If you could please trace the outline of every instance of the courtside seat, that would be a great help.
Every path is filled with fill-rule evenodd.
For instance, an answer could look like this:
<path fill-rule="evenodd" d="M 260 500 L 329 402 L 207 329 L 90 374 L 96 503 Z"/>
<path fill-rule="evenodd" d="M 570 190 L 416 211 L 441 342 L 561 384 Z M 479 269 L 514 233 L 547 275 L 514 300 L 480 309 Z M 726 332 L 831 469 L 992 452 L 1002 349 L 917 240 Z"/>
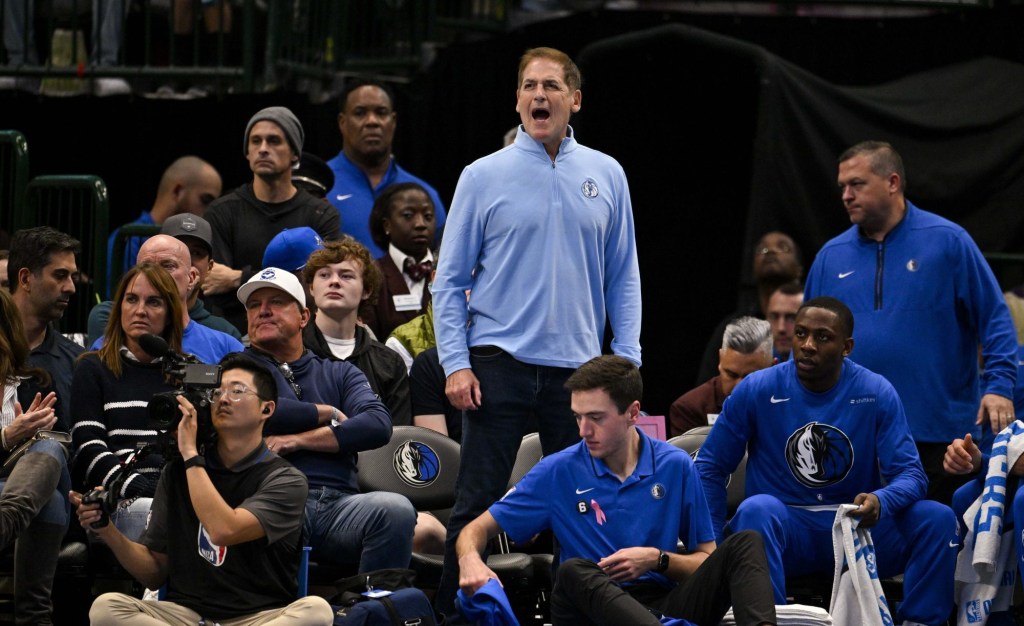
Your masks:
<path fill-rule="evenodd" d="M 731 517 L 745 497 L 745 474 L 748 455 L 744 454 L 737 467 L 731 475 L 727 487 L 727 514 Z M 712 426 L 700 426 L 668 440 L 669 443 L 689 453 L 692 458 L 696 459 L 700 450 L 711 430 Z"/>
<path fill-rule="evenodd" d="M 460 464 L 460 448 L 458 442 L 433 430 L 415 426 L 395 426 L 390 441 L 378 449 L 359 452 L 358 466 L 359 470 L 358 479 L 361 492 L 388 491 L 406 496 L 418 511 L 430 511 L 450 508 L 454 505 L 456 483 Z M 533 575 L 533 562 L 528 555 L 515 553 L 509 554 L 495 553 L 488 558 L 487 564 L 498 575 L 507 590 L 529 588 Z M 435 588 L 439 581 L 443 560 L 443 556 L 414 553 L 410 568 L 417 572 L 417 587 Z"/>

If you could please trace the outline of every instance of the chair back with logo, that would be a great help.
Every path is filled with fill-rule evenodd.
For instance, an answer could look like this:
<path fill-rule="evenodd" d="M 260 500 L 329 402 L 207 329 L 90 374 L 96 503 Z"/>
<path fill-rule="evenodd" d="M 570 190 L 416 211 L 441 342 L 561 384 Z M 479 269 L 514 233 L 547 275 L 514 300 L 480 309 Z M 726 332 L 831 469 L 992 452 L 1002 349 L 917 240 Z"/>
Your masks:
<path fill-rule="evenodd" d="M 414 426 L 395 426 L 390 441 L 380 448 L 360 452 L 358 456 L 358 483 L 361 492 L 387 491 L 403 495 L 409 499 L 415 509 L 422 511 L 448 508 L 453 505 L 460 458 L 460 445 L 445 435 L 430 429 Z"/>

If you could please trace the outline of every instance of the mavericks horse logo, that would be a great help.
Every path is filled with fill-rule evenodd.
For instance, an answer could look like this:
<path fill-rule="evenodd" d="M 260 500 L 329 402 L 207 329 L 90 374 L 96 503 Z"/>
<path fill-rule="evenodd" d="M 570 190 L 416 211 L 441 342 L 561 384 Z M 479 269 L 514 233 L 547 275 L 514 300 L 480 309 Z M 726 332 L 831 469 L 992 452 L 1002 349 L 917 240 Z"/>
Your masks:
<path fill-rule="evenodd" d="M 424 443 L 415 441 L 407 441 L 399 446 L 394 453 L 394 468 L 396 472 L 403 481 L 413 487 L 426 487 L 435 481 L 439 474 L 440 462 L 437 453 Z"/>
<path fill-rule="evenodd" d="M 820 488 L 835 484 L 844 479 L 852 468 L 854 457 L 853 447 L 848 437 L 840 430 L 830 425 L 812 422 L 796 430 L 790 437 L 786 445 L 786 460 L 793 475 L 803 485 L 812 488 Z"/>

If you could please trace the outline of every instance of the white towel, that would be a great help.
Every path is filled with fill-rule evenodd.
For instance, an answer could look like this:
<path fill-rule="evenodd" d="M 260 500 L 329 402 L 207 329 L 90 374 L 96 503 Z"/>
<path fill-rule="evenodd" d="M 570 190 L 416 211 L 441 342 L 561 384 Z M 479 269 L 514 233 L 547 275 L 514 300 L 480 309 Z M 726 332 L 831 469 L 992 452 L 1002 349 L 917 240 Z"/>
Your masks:
<path fill-rule="evenodd" d="M 819 607 L 796 604 L 776 605 L 777 626 L 833 626 L 832 618 L 827 611 Z M 738 626 L 731 608 L 722 619 L 720 626 Z"/>
<path fill-rule="evenodd" d="M 963 515 L 967 530 L 962 551 L 958 556 L 955 575 L 958 606 L 958 626 L 983 626 L 992 612 L 1004 611 L 1008 609 L 1012 600 L 1014 576 L 1003 576 L 1008 567 L 1014 568 L 1013 537 L 1004 524 L 1007 492 L 1006 485 L 1008 472 L 1024 451 L 1024 423 L 1016 420 L 995 437 L 982 493 Z"/>
<path fill-rule="evenodd" d="M 835 566 L 832 594 L 829 612 L 832 616 L 835 626 L 880 626 L 893 624 L 893 620 L 878 578 L 874 545 L 868 528 L 859 528 L 860 518 L 847 516 L 847 512 L 859 508 L 852 504 L 844 504 L 838 508 L 833 526 L 833 539 Z"/>

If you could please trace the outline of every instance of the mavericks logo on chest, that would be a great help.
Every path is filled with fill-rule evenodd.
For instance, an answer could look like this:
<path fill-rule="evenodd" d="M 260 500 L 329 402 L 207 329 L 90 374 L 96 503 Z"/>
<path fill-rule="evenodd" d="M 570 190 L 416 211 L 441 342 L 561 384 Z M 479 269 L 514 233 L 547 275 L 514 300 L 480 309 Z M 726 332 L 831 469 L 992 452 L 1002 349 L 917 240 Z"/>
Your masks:
<path fill-rule="evenodd" d="M 852 443 L 845 433 L 831 425 L 811 422 L 795 430 L 788 439 L 785 452 L 787 464 L 795 478 L 806 487 L 819 488 L 836 484 L 845 478 L 853 467 L 854 453 Z"/>

